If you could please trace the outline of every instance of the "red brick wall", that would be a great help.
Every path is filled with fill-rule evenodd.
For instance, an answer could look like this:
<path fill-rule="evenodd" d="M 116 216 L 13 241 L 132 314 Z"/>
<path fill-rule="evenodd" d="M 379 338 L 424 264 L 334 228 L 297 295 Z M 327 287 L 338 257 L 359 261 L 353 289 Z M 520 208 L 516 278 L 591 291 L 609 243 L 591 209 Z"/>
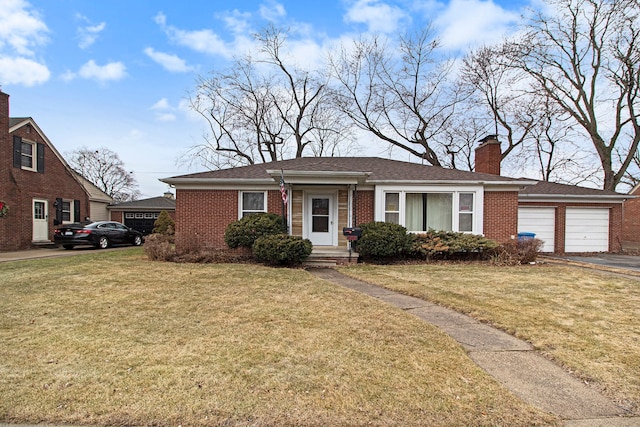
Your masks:
<path fill-rule="evenodd" d="M 493 239 L 499 242 L 505 242 L 511 239 L 511 236 L 517 236 L 518 191 L 509 191 L 507 192 L 484 192 L 484 216 L 483 221 L 484 235 L 488 238 Z"/>
<path fill-rule="evenodd" d="M 500 143 L 496 140 L 490 140 L 483 143 L 475 149 L 475 162 L 474 171 L 481 173 L 487 173 L 495 175 L 500 175 L 501 151 Z"/>
<path fill-rule="evenodd" d="M 623 242 L 640 243 L 640 198 L 635 199 L 629 199 L 624 202 L 623 209 L 623 216 L 622 235 L 621 239 Z M 635 196 L 640 196 L 640 188 L 631 194 Z"/>
<path fill-rule="evenodd" d="M 374 212 L 375 206 L 375 195 L 374 191 L 362 191 L 358 190 L 357 194 L 353 208 L 354 210 L 353 214 L 355 219 L 355 225 L 358 226 L 361 224 L 370 222 L 374 221 L 375 216 Z"/>
<path fill-rule="evenodd" d="M 621 244 L 623 233 L 623 209 L 622 204 L 618 203 L 602 204 L 604 203 L 583 203 L 529 202 L 522 202 L 519 206 L 542 206 L 555 207 L 555 232 L 554 236 L 555 240 L 554 248 L 554 252 L 559 253 L 564 253 L 565 245 L 566 211 L 566 207 L 586 207 L 609 208 L 609 252 L 618 252 L 622 249 Z"/>
<path fill-rule="evenodd" d="M 194 247 L 218 249 L 227 249 L 224 239 L 224 234 L 227 226 L 238 219 L 238 190 L 176 190 L 176 246 L 179 251 Z M 267 211 L 282 215 L 282 200 L 279 190 L 269 190 L 267 196 Z"/>
<path fill-rule="evenodd" d="M 48 201 L 49 240 L 53 240 L 54 221 L 56 209 L 54 203 L 56 198 L 80 201 L 80 220 L 89 215 L 89 200 L 83 188 L 73 177 L 35 129 L 25 125 L 13 134 L 8 134 L 8 96 L 2 92 L 0 98 L 0 199 L 6 202 L 10 209 L 8 216 L 0 219 L 0 250 L 14 250 L 25 249 L 31 246 L 33 234 L 32 205 L 34 198 Z M 32 142 L 45 144 L 45 165 L 44 174 L 13 167 L 13 138 L 14 134 Z"/>

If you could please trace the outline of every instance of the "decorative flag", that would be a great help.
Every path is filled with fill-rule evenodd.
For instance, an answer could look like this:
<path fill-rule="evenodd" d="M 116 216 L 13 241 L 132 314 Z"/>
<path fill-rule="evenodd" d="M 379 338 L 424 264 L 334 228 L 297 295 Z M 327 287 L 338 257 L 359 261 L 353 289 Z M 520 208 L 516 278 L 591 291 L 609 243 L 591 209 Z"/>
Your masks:
<path fill-rule="evenodd" d="M 283 173 L 283 171 L 281 171 L 280 188 L 280 190 L 282 198 L 283 203 L 286 205 L 288 200 L 287 192 L 285 187 L 285 183 Z"/>

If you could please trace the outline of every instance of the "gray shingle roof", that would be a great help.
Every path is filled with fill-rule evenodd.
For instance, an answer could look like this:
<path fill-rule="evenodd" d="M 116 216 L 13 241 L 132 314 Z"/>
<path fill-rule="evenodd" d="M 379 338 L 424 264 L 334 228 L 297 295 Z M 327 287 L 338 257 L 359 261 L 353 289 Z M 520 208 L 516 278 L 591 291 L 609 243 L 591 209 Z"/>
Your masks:
<path fill-rule="evenodd" d="M 269 170 L 299 171 L 314 172 L 357 172 L 370 173 L 367 182 L 395 181 L 468 181 L 515 182 L 519 181 L 518 179 L 458 170 L 374 157 L 305 157 L 293 159 L 219 170 L 177 176 L 164 179 L 168 181 L 176 178 L 181 180 L 196 179 L 228 180 L 239 179 L 273 180 L 267 172 Z"/>
<path fill-rule="evenodd" d="M 527 195 L 534 196 L 538 195 L 559 196 L 565 195 L 578 196 L 582 196 L 611 197 L 611 196 L 615 197 L 619 196 L 623 197 L 626 195 L 612 191 L 577 186 L 543 181 L 539 181 L 534 185 L 525 187 L 520 191 L 520 195 Z"/>
<path fill-rule="evenodd" d="M 137 209 L 158 210 L 174 211 L 176 206 L 176 201 L 177 200 L 162 196 L 115 204 L 109 206 L 109 209 L 114 210 L 133 210 Z"/>

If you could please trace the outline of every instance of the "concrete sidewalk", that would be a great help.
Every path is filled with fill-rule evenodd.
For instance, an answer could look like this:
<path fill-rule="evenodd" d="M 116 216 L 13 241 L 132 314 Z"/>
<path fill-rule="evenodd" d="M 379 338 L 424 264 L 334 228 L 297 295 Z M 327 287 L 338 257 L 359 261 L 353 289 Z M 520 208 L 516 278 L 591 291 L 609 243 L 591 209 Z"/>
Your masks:
<path fill-rule="evenodd" d="M 640 417 L 632 417 L 626 410 L 572 376 L 558 366 L 536 353 L 531 345 L 512 336 L 457 312 L 417 298 L 408 296 L 346 276 L 333 269 L 309 269 L 309 272 L 320 278 L 373 297 L 406 311 L 438 327 L 462 345 L 467 351 L 472 360 L 522 400 L 545 411 L 556 415 L 563 419 L 566 427 L 623 427 L 640 426 Z"/>

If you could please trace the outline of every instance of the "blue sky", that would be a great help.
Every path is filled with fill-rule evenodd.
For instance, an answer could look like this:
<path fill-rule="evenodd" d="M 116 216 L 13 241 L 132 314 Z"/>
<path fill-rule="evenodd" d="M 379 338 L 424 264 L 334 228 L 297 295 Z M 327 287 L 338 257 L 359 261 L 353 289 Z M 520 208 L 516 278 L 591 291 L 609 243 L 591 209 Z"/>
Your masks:
<path fill-rule="evenodd" d="M 186 95 L 195 88 L 195 77 L 226 66 L 231 58 L 252 48 L 251 34 L 270 24 L 292 29 L 301 61 L 320 54 L 330 46 L 353 39 L 366 32 L 395 33 L 420 28 L 430 23 L 446 48 L 455 53 L 483 43 L 493 43 L 514 30 L 528 1 L 438 0 L 383 0 L 267 1 L 169 0 L 55 0 L 0 0 L 0 83 L 2 91 L 11 95 L 10 113 L 12 117 L 31 116 L 63 155 L 81 147 L 95 148 L 106 147 L 116 152 L 129 170 L 135 173 L 143 198 L 159 196 L 169 188 L 159 178 L 199 171 L 178 161 L 193 144 L 201 142 L 205 123 L 187 107 Z"/>

